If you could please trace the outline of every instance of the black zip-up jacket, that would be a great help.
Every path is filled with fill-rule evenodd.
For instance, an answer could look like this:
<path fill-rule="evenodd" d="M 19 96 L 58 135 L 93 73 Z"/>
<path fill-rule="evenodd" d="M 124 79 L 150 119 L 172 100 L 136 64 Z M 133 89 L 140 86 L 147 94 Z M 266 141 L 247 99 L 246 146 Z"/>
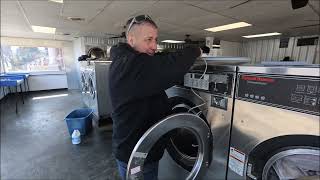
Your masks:
<path fill-rule="evenodd" d="M 125 43 L 120 43 L 111 48 L 110 53 L 110 58 L 112 62 L 110 66 L 109 75 L 109 89 L 112 107 L 113 131 L 113 153 L 118 160 L 128 163 L 132 151 L 134 147 L 143 134 L 153 125 L 171 113 L 167 96 L 164 90 L 182 81 L 185 73 L 187 73 L 189 69 L 200 54 L 200 48 L 187 48 L 175 53 L 162 53 L 151 56 L 144 53 L 139 53 Z M 165 146 L 165 141 L 163 140 L 156 143 L 151 150 L 148 155 L 146 162 L 151 162 L 160 160 L 163 154 Z"/>

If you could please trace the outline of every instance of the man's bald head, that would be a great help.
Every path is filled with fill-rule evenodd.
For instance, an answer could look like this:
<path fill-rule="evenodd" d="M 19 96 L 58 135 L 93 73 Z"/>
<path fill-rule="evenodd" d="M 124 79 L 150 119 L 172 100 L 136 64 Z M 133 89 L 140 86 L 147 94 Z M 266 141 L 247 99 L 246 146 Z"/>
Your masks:
<path fill-rule="evenodd" d="M 153 29 L 158 29 L 157 26 L 154 25 L 148 22 L 143 22 L 139 24 L 136 24 L 132 25 L 132 26 L 128 32 L 127 31 L 127 36 L 131 34 L 132 35 L 137 35 L 137 32 L 138 34 L 141 30 L 141 27 L 148 26 L 155 28 Z"/>
<path fill-rule="evenodd" d="M 127 42 L 132 48 L 141 53 L 145 53 L 152 56 L 155 52 L 157 48 L 157 46 L 158 30 L 156 24 L 150 19 L 152 18 L 146 18 L 140 21 L 133 19 L 129 20 L 129 25 L 127 25 L 128 29 L 127 30 Z"/>
<path fill-rule="evenodd" d="M 155 28 L 157 29 L 158 28 L 156 24 L 151 18 L 150 16 L 146 15 L 140 15 L 129 19 L 126 24 L 126 29 L 127 27 L 126 34 L 126 35 L 130 33 L 130 32 L 133 28 L 142 24 L 148 23 L 149 24 Z"/>

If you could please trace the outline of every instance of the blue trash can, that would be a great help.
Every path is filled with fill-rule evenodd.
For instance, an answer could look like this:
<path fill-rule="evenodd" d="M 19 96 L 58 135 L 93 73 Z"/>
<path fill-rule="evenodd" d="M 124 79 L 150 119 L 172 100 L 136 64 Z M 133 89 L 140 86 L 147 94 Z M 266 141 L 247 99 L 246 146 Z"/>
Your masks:
<path fill-rule="evenodd" d="M 81 109 L 77 109 L 73 111 L 65 118 L 70 136 L 71 136 L 74 130 L 77 129 L 80 131 L 81 135 L 82 136 L 87 134 L 87 133 L 91 131 L 92 127 L 93 109 L 87 108 L 83 108 Z"/>

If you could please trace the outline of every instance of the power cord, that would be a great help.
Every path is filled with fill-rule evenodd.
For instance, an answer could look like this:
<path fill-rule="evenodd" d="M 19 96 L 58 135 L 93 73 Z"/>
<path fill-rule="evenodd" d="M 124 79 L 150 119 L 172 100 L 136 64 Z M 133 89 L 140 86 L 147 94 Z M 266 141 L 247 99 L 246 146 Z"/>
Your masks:
<path fill-rule="evenodd" d="M 206 101 L 198 94 L 194 91 L 192 87 L 191 86 L 191 90 L 193 93 L 194 94 L 200 99 L 201 99 L 203 103 L 199 105 L 197 105 L 189 109 L 188 112 L 189 112 L 194 109 L 202 106 L 206 104 L 208 102 Z M 204 79 L 204 75 L 206 74 L 207 68 L 207 62 L 204 58 L 200 58 L 205 62 L 205 68 L 204 72 L 200 78 L 200 79 Z M 195 114 L 198 116 L 197 114 L 199 113 Z"/>
<path fill-rule="evenodd" d="M 207 68 L 207 62 L 204 58 L 200 58 L 205 62 L 205 68 L 204 72 L 200 78 L 201 79 L 203 79 L 205 74 L 206 74 Z"/>

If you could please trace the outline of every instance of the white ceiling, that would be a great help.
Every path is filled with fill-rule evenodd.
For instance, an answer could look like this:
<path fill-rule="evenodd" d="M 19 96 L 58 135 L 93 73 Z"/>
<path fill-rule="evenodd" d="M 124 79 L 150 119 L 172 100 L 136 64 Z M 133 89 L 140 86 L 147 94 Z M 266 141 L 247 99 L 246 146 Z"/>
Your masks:
<path fill-rule="evenodd" d="M 246 2 L 249 0 L 200 0 L 196 1 L 192 0 L 179 1 L 167 0 L 150 0 L 144 1 L 126 0 L 64 0 L 63 4 L 47 1 L 49 0 L 36 0 L 32 1 L 24 0 L 1 0 L 1 36 L 8 36 L 34 38 L 39 38 L 65 40 L 72 40 L 76 37 L 83 36 L 103 36 L 110 37 L 110 34 L 120 34 L 123 30 L 123 26 L 130 17 L 141 14 L 147 14 L 151 16 L 159 26 L 159 40 L 170 39 L 183 40 L 186 34 L 190 34 L 192 40 L 197 40 L 209 36 L 217 37 L 224 40 L 235 41 L 240 41 L 245 39 L 240 36 L 261 33 L 265 33 L 277 31 L 291 36 L 302 35 L 319 34 L 319 15 L 308 6 L 300 9 L 293 10 L 291 7 L 291 0 L 253 0 Z M 213 33 L 205 31 L 203 29 L 237 22 L 244 21 L 254 26 Z M 46 26 L 58 28 L 55 35 L 32 32 L 30 25 Z M 84 22 L 74 22 L 67 19 L 69 16 L 85 18 Z M 319 8 L 320 0 L 310 0 L 310 4 L 319 12 Z M 317 24 L 317 26 L 305 27 L 299 27 Z M 64 33 L 70 33 L 70 35 L 61 35 Z"/>

